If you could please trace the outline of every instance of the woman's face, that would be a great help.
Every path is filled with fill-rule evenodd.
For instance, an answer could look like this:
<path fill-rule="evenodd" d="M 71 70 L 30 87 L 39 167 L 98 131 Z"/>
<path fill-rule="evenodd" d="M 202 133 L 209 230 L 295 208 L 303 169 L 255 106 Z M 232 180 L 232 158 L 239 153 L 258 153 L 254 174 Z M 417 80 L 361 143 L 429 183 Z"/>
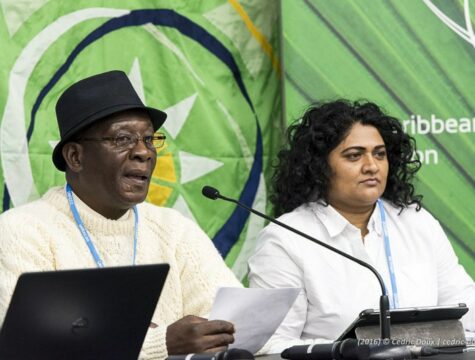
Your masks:
<path fill-rule="evenodd" d="M 388 173 L 388 163 L 385 145 L 383 140 L 378 130 L 372 126 L 356 123 L 350 130 L 348 135 L 329 155 L 328 161 L 331 171 L 330 183 L 328 195 L 328 201 L 335 208 L 349 211 L 373 206 L 377 200 L 383 193 L 385 189 Z"/>

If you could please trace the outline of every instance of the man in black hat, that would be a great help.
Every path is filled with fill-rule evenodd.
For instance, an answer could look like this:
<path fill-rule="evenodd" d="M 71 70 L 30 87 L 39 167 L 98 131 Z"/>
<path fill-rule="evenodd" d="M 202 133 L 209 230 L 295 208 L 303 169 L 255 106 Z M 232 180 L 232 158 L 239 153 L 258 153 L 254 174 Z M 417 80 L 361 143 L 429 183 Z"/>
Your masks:
<path fill-rule="evenodd" d="M 242 286 L 226 266 L 210 240 L 198 226 L 173 210 L 144 203 L 157 157 L 156 150 L 164 145 L 165 135 L 157 132 L 167 116 L 162 111 L 144 106 L 125 74 L 120 71 L 112 71 L 84 79 L 74 84 L 63 93 L 57 103 L 56 110 L 61 139 L 53 151 L 53 162 L 58 169 L 66 173 L 66 186 L 50 189 L 40 200 L 9 210 L 0 216 L 0 324 L 3 319 L 18 276 L 24 272 L 167 262 L 171 267 L 166 284 L 142 349 L 141 359 L 159 359 L 171 354 L 210 352 L 221 350 L 233 341 L 233 325 L 225 321 L 209 321 L 201 317 L 208 313 L 217 288 L 221 286 Z"/>

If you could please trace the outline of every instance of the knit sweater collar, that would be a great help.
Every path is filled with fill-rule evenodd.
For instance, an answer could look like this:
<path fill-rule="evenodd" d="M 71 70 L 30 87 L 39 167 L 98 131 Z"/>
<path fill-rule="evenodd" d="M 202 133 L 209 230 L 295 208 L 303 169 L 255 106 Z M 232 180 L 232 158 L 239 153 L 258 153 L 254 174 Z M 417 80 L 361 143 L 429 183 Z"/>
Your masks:
<path fill-rule="evenodd" d="M 120 218 L 116 220 L 109 219 L 98 213 L 93 210 L 73 193 L 74 201 L 77 209 L 86 229 L 106 235 L 122 235 L 133 232 L 134 222 L 134 217 L 132 209 L 130 209 Z M 65 187 L 54 187 L 47 192 L 44 196 L 44 200 L 48 202 L 63 213 L 73 221 L 75 221 L 72 214 L 66 195 Z"/>

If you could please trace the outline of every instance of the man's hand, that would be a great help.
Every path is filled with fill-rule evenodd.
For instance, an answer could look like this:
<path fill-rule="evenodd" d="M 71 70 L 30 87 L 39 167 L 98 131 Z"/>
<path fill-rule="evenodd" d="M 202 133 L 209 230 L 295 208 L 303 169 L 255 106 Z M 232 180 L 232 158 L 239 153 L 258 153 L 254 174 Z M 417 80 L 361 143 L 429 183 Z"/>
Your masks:
<path fill-rule="evenodd" d="M 209 352 L 216 352 L 225 350 L 229 344 L 234 343 L 234 338 L 233 334 L 235 331 L 233 324 L 229 322 L 220 320 L 213 320 L 209 321 L 205 318 L 189 315 L 168 326 L 166 336 L 166 343 L 169 355 Z"/>

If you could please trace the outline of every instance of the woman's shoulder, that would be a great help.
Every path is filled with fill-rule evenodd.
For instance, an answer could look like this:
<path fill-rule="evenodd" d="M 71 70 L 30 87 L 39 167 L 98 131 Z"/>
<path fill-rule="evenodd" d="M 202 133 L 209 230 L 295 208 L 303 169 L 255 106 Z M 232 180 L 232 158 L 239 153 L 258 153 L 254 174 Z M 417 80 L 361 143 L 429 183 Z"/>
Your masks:
<path fill-rule="evenodd" d="M 402 221 L 409 222 L 415 222 L 421 224 L 429 223 L 433 222 L 437 222 L 437 219 L 428 211 L 423 207 L 416 204 L 410 204 L 406 207 L 402 208 L 395 205 L 393 203 L 386 200 L 383 200 L 385 210 L 392 216 Z"/>
<path fill-rule="evenodd" d="M 281 215 L 276 220 L 281 223 L 304 233 L 313 233 L 318 230 L 320 224 L 315 207 L 316 203 L 306 203 L 289 212 Z M 260 231 L 258 238 L 258 242 L 262 244 L 269 241 L 275 243 L 279 243 L 283 246 L 285 243 L 289 246 L 296 246 L 306 242 L 294 241 L 303 239 L 300 235 L 286 229 L 280 225 L 271 222 Z"/>
<path fill-rule="evenodd" d="M 321 205 L 317 203 L 305 203 L 290 212 L 280 215 L 277 220 L 290 226 L 295 226 L 308 223 L 308 221 L 315 218 L 315 212 Z"/>

